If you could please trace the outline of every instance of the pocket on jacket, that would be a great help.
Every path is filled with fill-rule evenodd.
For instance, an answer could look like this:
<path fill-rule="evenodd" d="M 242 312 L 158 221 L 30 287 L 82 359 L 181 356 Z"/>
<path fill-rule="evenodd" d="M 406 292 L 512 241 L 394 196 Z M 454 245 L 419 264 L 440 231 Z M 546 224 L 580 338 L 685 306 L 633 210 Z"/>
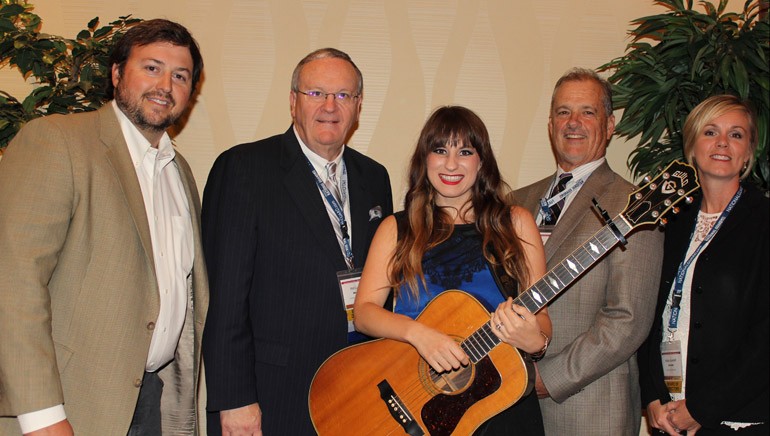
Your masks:
<path fill-rule="evenodd" d="M 69 362 L 73 354 L 72 350 L 60 343 L 54 341 L 55 352 L 58 370 L 60 374 L 64 373 Z"/>

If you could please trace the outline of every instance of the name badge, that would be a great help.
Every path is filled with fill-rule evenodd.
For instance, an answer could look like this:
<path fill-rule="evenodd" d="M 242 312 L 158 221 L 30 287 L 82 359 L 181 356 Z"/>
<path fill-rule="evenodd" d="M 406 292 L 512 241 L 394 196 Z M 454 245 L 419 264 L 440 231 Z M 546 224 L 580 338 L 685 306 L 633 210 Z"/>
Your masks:
<path fill-rule="evenodd" d="M 664 381 L 670 393 L 682 393 L 683 383 L 682 358 L 681 347 L 681 342 L 677 340 L 673 341 L 661 342 L 661 355 L 663 367 Z"/>
<path fill-rule="evenodd" d="M 364 336 L 355 331 L 354 322 L 354 314 L 353 307 L 362 272 L 362 267 L 357 269 L 341 271 L 337 272 L 337 277 L 342 298 L 343 304 L 343 308 L 346 314 L 348 326 L 348 338 L 350 343 L 360 342 Z"/>

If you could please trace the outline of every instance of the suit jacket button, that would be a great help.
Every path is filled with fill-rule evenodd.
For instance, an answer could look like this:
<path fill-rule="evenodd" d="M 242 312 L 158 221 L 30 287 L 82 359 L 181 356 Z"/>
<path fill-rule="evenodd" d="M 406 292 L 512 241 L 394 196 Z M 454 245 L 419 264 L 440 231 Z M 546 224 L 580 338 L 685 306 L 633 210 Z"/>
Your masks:
<path fill-rule="evenodd" d="M 697 357 L 692 357 L 690 360 L 690 362 L 694 364 L 698 364 L 699 362 L 699 358 Z"/>
<path fill-rule="evenodd" d="M 694 326 L 696 329 L 700 329 L 702 326 L 703 325 L 699 322 L 695 322 L 694 325 Z"/>
<path fill-rule="evenodd" d="M 147 325 L 147 329 L 153 331 L 155 327 L 155 323 L 153 322 L 149 322 Z"/>
<path fill-rule="evenodd" d="M 134 386 L 138 388 L 141 387 L 142 383 L 142 380 L 140 379 L 135 379 L 134 384 Z"/>
<path fill-rule="evenodd" d="M 699 285 L 696 289 L 696 293 L 698 294 L 702 294 L 703 292 L 703 288 L 700 286 Z"/>

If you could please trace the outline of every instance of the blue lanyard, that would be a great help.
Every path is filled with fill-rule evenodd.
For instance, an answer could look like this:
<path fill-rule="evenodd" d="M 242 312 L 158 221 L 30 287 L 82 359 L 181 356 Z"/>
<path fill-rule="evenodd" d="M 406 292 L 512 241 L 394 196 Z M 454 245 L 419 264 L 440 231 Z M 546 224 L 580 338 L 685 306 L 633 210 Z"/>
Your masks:
<path fill-rule="evenodd" d="M 670 317 L 668 325 L 669 329 L 675 330 L 677 328 L 683 291 L 683 287 L 686 273 L 692 262 L 696 259 L 700 252 L 708 243 L 718 231 L 743 193 L 743 188 L 739 187 L 738 191 L 734 195 L 726 208 L 721 214 L 717 221 L 704 239 L 698 246 L 690 257 L 680 263 L 676 277 L 672 301 Z M 695 229 L 693 229 L 690 240 L 694 237 Z"/>
<path fill-rule="evenodd" d="M 548 220 L 551 216 L 551 207 L 568 196 L 574 191 L 578 189 L 585 183 L 586 177 L 584 177 L 573 182 L 573 185 L 569 188 L 562 191 L 546 200 L 545 198 L 540 198 L 540 214 L 542 217 L 542 221 Z"/>
<path fill-rule="evenodd" d="M 354 269 L 353 256 L 348 228 L 343 209 L 342 207 L 328 188 L 323 182 L 315 169 L 309 159 L 305 158 L 311 170 L 318 188 L 321 192 L 327 202 L 331 207 L 340 227 L 342 234 L 342 238 L 346 263 L 349 269 Z M 347 174 L 345 165 L 343 163 L 342 168 L 341 182 L 342 187 L 340 195 L 345 199 L 347 195 Z"/>

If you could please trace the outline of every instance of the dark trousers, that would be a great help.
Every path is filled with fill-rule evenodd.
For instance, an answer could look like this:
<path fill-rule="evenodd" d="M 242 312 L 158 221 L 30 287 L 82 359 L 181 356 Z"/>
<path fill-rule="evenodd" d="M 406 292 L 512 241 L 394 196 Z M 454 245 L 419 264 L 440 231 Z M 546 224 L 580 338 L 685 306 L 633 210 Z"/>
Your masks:
<path fill-rule="evenodd" d="M 517 403 L 493 417 L 483 424 L 474 432 L 473 436 L 542 436 L 545 434 L 543 421 L 539 403 L 534 388 L 530 394 L 520 399 Z"/>
<path fill-rule="evenodd" d="M 156 372 L 145 372 L 131 425 L 128 432 L 127 436 L 159 436 L 162 434 L 161 420 L 161 399 L 163 388 L 163 383 L 159 376 Z"/>

